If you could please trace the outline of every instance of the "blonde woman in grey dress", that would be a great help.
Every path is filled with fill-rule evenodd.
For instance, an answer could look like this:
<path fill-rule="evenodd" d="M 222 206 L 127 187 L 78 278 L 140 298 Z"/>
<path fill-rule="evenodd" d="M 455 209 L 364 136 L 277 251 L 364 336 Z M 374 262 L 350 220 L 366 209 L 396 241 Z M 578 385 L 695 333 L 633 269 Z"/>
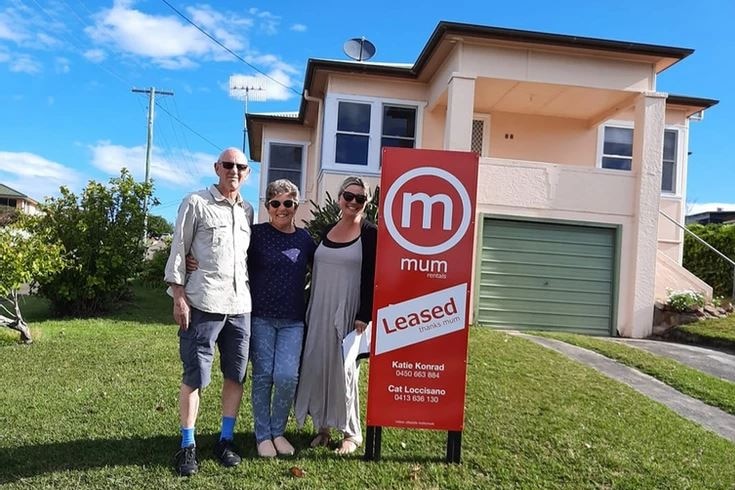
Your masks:
<path fill-rule="evenodd" d="M 359 364 L 344 365 L 341 339 L 354 330 L 362 334 L 371 318 L 372 312 L 377 227 L 363 218 L 364 210 L 369 198 L 369 187 L 361 178 L 347 177 L 341 185 L 338 196 L 341 216 L 338 222 L 327 228 L 315 253 L 312 277 L 311 296 L 306 315 L 307 329 L 295 406 L 295 417 L 300 428 L 309 414 L 315 427 L 319 431 L 311 443 L 311 447 L 328 446 L 331 440 L 330 433 L 333 428 L 343 434 L 336 450 L 338 454 L 352 454 L 362 443 L 358 388 Z"/>

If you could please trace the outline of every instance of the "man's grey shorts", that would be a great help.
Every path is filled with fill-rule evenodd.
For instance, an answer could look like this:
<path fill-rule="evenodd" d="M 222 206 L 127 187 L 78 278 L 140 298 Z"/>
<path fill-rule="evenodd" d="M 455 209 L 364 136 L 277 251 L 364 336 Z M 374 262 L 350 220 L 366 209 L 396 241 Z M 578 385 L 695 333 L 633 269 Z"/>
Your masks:
<path fill-rule="evenodd" d="M 192 388 L 202 388 L 207 386 L 211 379 L 211 372 L 214 355 L 214 345 L 217 344 L 220 352 L 220 367 L 224 377 L 242 384 L 245 378 L 248 360 L 250 333 L 250 314 L 229 315 L 210 313 L 191 307 L 191 321 L 189 327 L 186 331 L 179 329 L 179 339 L 180 355 L 183 365 L 183 370 L 182 382 Z"/>

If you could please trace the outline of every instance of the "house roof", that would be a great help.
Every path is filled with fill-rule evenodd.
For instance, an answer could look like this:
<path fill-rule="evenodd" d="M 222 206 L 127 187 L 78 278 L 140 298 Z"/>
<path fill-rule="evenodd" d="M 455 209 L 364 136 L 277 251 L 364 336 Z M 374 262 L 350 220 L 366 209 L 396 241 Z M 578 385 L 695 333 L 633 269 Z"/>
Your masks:
<path fill-rule="evenodd" d="M 0 196 L 5 197 L 28 198 L 28 196 L 24 194 L 1 183 L 0 184 Z"/>
<path fill-rule="evenodd" d="M 694 49 L 639 43 L 521 30 L 461 23 L 441 21 L 437 26 L 414 63 L 394 63 L 310 58 L 307 63 L 306 73 L 303 90 L 305 95 L 309 94 L 317 72 L 324 71 L 374 75 L 413 80 L 419 79 L 441 46 L 443 39 L 447 37 L 470 37 L 498 41 L 511 44 L 536 45 L 587 51 L 602 51 L 623 56 L 650 58 L 656 68 L 656 72 L 660 72 L 693 53 Z M 304 124 L 308 102 L 306 96 L 302 97 L 297 117 L 273 114 L 246 114 L 249 146 L 255 159 L 260 159 L 260 144 L 253 144 L 262 133 L 262 124 L 268 122 Z M 717 100 L 680 96 L 674 96 L 678 105 L 700 107 L 692 111 L 690 115 L 717 103 Z"/>

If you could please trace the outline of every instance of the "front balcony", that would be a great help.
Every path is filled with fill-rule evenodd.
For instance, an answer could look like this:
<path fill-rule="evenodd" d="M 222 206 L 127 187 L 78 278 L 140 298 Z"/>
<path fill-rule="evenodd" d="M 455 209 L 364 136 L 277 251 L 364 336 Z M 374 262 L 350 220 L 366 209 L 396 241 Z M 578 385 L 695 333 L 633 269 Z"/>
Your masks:
<path fill-rule="evenodd" d="M 513 208 L 530 211 L 535 210 L 532 214 L 582 213 L 586 215 L 607 215 L 613 221 L 631 217 L 634 213 L 636 185 L 636 177 L 635 173 L 596 168 L 592 165 L 586 167 L 540 162 L 494 158 L 480 158 L 478 182 L 478 207 L 511 213 Z"/>

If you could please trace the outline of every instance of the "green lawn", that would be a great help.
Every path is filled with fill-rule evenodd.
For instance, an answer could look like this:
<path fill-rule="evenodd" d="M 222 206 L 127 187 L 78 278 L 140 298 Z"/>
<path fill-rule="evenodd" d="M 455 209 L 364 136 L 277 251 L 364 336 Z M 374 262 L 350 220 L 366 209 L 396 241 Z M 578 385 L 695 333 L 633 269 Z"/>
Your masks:
<path fill-rule="evenodd" d="M 33 325 L 35 344 L 17 345 L 9 331 L 0 333 L 1 382 L 0 415 L 0 485 L 6 488 L 390 488 L 498 488 L 541 489 L 610 488 L 633 489 L 674 488 L 678 489 L 731 488 L 735 485 L 735 445 L 687 421 L 626 387 L 529 341 L 485 328 L 471 329 L 466 422 L 461 466 L 443 464 L 445 433 L 386 429 L 383 438 L 383 461 L 365 464 L 358 456 L 344 459 L 326 450 L 302 449 L 294 458 L 267 461 L 256 459 L 248 395 L 244 403 L 236 436 L 245 453 L 245 463 L 232 470 L 221 469 L 210 455 L 219 425 L 218 393 L 221 385 L 219 375 L 203 396 L 199 424 L 200 474 L 188 480 L 174 476 L 170 464 L 178 443 L 177 391 L 180 372 L 175 328 L 170 321 L 170 302 L 158 292 L 139 290 L 139 300 L 105 319 L 56 321 L 47 319 Z M 290 425 L 288 435 L 299 449 L 309 445 L 311 426 L 301 431 Z M 293 465 L 304 470 L 306 476 L 297 479 L 289 472 Z M 36 304 L 31 318 L 44 319 L 43 306 Z M 361 379 L 364 389 L 368 369 Z"/>
<path fill-rule="evenodd" d="M 715 347 L 725 348 L 735 352 L 735 314 L 732 314 L 725 318 L 705 320 L 677 327 L 672 333 L 675 339 L 694 343 L 702 345 L 709 345 Z"/>
<path fill-rule="evenodd" d="M 679 391 L 729 413 L 735 415 L 735 383 L 704 373 L 674 360 L 653 354 L 642 349 L 603 339 L 581 335 L 556 333 L 536 333 L 543 336 L 556 339 L 594 351 L 650 375 L 671 386 Z"/>

